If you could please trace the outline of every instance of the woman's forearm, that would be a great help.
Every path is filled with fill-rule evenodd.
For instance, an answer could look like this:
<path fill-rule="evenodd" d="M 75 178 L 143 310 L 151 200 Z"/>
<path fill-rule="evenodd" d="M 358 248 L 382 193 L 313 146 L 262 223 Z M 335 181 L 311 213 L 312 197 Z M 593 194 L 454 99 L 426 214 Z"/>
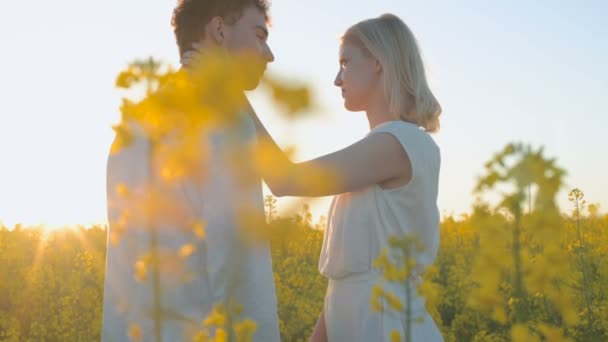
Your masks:
<path fill-rule="evenodd" d="M 268 132 L 253 109 L 250 109 L 251 116 L 255 124 L 258 136 L 258 149 L 255 156 L 256 165 L 262 177 L 272 192 L 276 196 L 292 196 L 313 197 L 333 195 L 341 192 L 340 187 L 341 182 L 335 171 L 335 167 L 331 167 L 332 164 L 326 161 L 329 155 L 305 162 L 301 163 L 293 163 L 281 149 Z"/>

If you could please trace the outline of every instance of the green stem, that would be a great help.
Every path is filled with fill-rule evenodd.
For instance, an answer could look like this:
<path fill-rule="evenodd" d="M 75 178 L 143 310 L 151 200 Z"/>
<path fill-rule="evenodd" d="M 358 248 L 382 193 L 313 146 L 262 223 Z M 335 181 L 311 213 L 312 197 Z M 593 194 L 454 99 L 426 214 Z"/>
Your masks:
<path fill-rule="evenodd" d="M 160 266 L 158 234 L 157 228 L 154 222 L 149 219 L 149 214 L 146 212 L 148 226 L 150 230 L 150 250 L 152 269 L 153 301 L 153 311 L 154 329 L 155 341 L 160 342 L 162 341 L 162 298 L 162 292 L 160 276 Z M 150 141 L 150 148 L 148 158 L 148 179 L 147 186 L 148 194 L 153 189 L 155 176 L 154 167 L 154 160 L 156 145 L 153 141 Z M 153 200 L 149 196 L 147 200 Z"/>
<path fill-rule="evenodd" d="M 518 204 L 516 204 L 515 213 L 515 218 L 513 234 L 512 254 L 514 262 L 514 294 L 517 301 L 515 305 L 515 319 L 516 323 L 525 322 L 527 317 L 524 311 L 524 290 L 522 273 L 521 248 L 521 211 Z"/>
<path fill-rule="evenodd" d="M 588 279 L 586 270 L 586 266 L 583 253 L 583 239 L 581 230 L 580 217 L 580 211 L 579 198 L 575 198 L 576 219 L 579 244 L 578 252 L 579 256 L 579 261 L 583 277 L 583 290 L 587 308 L 588 317 L 589 321 L 588 324 L 590 331 L 593 331 L 593 317 L 591 309 L 591 299 L 589 298 L 588 285 Z"/>

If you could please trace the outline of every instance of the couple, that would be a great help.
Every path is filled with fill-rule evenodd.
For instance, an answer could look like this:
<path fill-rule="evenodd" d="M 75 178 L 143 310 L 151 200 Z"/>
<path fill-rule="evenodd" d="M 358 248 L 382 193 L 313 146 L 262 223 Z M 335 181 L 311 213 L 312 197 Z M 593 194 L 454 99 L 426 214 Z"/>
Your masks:
<path fill-rule="evenodd" d="M 334 84 L 341 88 L 346 110 L 367 113 L 370 131 L 364 138 L 344 149 L 307 162 L 292 163 L 274 142 L 252 109 L 247 107 L 236 128 L 212 133 L 206 138 L 211 147 L 204 183 L 184 182 L 181 187 L 167 190 L 166 194 L 192 209 L 193 215 L 206 222 L 206 235 L 185 265 L 198 272 L 185 282 L 172 279 L 171 272 L 163 273 L 158 285 L 162 290 L 159 304 L 163 309 L 162 329 L 156 329 L 164 341 L 178 341 L 191 339 L 215 304 L 232 299 L 243 305 L 242 316 L 256 322 L 254 341 L 276 341 L 280 340 L 275 289 L 268 242 L 240 243 L 235 237 L 236 213 L 244 207 L 263 215 L 262 178 L 276 196 L 335 196 L 330 208 L 319 265 L 320 272 L 328 278 L 328 290 L 311 341 L 386 341 L 394 330 L 405 336 L 405 314 L 400 312 L 373 312 L 370 298 L 373 287 L 381 282 L 382 275 L 373 268 L 373 262 L 388 245 L 389 236 L 414 235 L 425 247 L 414 255 L 418 278 L 434 260 L 439 246 L 439 216 L 437 202 L 440 151 L 429 134 L 439 128 L 440 106 L 428 87 L 420 53 L 411 31 L 397 16 L 387 14 L 354 24 L 341 38 L 339 49 L 339 69 Z M 267 65 L 274 57 L 267 43 L 268 5 L 262 0 L 180 0 L 174 10 L 173 25 L 184 69 L 197 54 L 219 48 L 229 54 L 253 54 L 262 60 L 258 72 L 243 91 L 255 88 Z M 152 286 L 135 280 L 138 263 L 150 242 L 142 227 L 129 226 L 118 242 L 108 242 L 104 295 L 102 341 L 124 341 L 136 324 L 141 340 L 155 340 L 152 312 Z M 132 145 L 109 158 L 107 174 L 109 233 L 119 225 L 120 213 L 137 204 L 122 199 L 116 189 L 120 183 L 136 189 L 150 177 L 140 165 L 147 165 L 146 139 L 137 137 Z M 286 170 L 287 174 L 278 176 L 272 172 L 252 172 L 258 181 L 255 187 L 241 187 L 234 178 L 224 155 L 230 145 L 245 149 L 261 143 L 272 148 L 277 169 Z M 424 321 L 410 325 L 412 341 L 443 341 L 440 331 L 424 307 L 424 299 L 415 295 L 409 306 L 411 312 Z M 159 228 L 158 243 L 161 249 L 178 249 L 194 237 L 173 222 L 156 222 Z M 334 176 L 329 183 L 308 179 L 321 168 Z M 404 285 L 382 285 L 405 303 Z M 418 283 L 409 278 L 406 285 L 414 289 Z"/>

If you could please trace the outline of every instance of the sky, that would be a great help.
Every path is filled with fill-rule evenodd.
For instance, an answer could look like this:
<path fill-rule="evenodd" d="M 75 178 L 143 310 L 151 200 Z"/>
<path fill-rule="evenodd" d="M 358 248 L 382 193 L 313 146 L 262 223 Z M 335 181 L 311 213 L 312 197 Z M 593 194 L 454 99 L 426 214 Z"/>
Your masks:
<path fill-rule="evenodd" d="M 339 89 L 332 85 L 338 66 L 338 37 L 353 23 L 389 12 L 399 15 L 415 33 L 425 59 L 430 85 L 442 106 L 441 131 L 434 136 L 443 153 L 438 204 L 443 214 L 458 214 L 470 210 L 473 199 L 472 190 L 485 162 L 509 142 L 519 141 L 545 147 L 545 153 L 568 172 L 565 189 L 559 194 L 558 203 L 567 209 L 567 189 L 582 188 L 588 202 L 599 203 L 601 212 L 608 208 L 608 167 L 606 129 L 608 122 L 608 22 L 608 4 L 604 1 L 448 1 L 360 0 L 274 1 L 270 12 L 273 18 L 269 41 L 276 58 L 268 72 L 312 86 L 318 109 L 295 121 L 285 121 L 261 89 L 249 94 L 259 115 L 281 146 L 297 146 L 296 160 L 305 160 L 338 150 L 362 138 L 369 129 L 364 114 L 345 111 Z M 106 219 L 105 202 L 105 167 L 109 146 L 114 136 L 110 126 L 119 120 L 118 105 L 123 94 L 114 87 L 115 76 L 132 60 L 151 56 L 177 66 L 179 58 L 169 20 L 175 1 L 147 0 L 109 0 L 93 2 L 70 0 L 45 1 L 22 0 L 0 2 L 0 203 L 0 222 L 12 227 L 15 223 L 57 225 L 104 223 Z M 328 198 L 313 203 L 314 216 L 326 214 Z"/>

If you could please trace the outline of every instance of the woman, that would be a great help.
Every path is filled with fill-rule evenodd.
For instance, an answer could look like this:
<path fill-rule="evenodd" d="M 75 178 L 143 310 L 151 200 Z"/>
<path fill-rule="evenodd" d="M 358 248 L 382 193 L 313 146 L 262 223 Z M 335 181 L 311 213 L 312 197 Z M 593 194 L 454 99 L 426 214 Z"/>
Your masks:
<path fill-rule="evenodd" d="M 432 264 L 437 253 L 439 242 L 439 217 L 437 202 L 440 150 L 429 134 L 438 130 L 441 108 L 427 85 L 422 59 L 413 34 L 400 18 L 390 13 L 360 22 L 348 29 L 341 39 L 340 52 L 340 68 L 334 84 L 341 88 L 345 107 L 350 111 L 365 111 L 371 130 L 363 139 L 344 149 L 307 162 L 291 163 L 272 140 L 257 117 L 253 116 L 266 155 L 273 153 L 273 172 L 262 170 L 262 174 L 271 191 L 278 196 L 318 196 L 335 195 L 329 213 L 319 265 L 320 272 L 328 278 L 328 288 L 323 310 L 310 341 L 387 341 L 392 331 L 397 331 L 403 339 L 406 333 L 405 313 L 373 312 L 370 301 L 373 287 L 382 282 L 382 276 L 372 265 L 382 249 L 387 248 L 389 236 L 412 236 L 424 245 L 424 250 L 413 254 L 420 276 L 426 266 Z M 413 341 L 443 341 L 440 331 L 424 307 L 424 299 L 415 295 L 415 282 L 410 279 L 406 282 L 414 294 L 413 300 L 408 304 L 414 318 L 423 317 L 423 323 L 412 323 L 409 333 Z M 405 304 L 405 284 L 384 285 Z"/>

